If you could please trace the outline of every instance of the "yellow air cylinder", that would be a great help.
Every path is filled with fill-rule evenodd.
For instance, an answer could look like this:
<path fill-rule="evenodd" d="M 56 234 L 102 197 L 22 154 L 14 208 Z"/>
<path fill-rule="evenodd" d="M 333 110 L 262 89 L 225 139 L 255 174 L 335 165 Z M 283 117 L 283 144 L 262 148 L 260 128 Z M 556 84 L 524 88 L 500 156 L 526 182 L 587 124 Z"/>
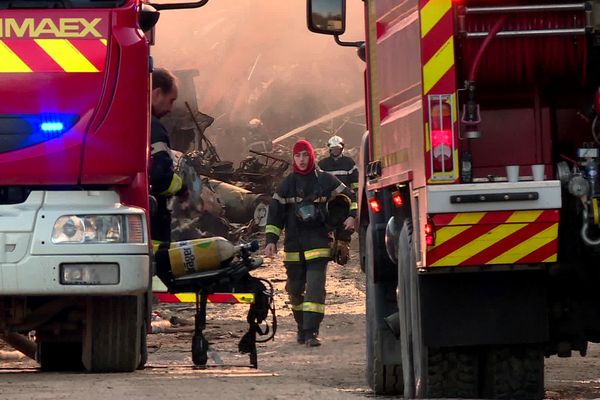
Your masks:
<path fill-rule="evenodd" d="M 239 250 L 239 246 L 234 245 L 223 237 L 212 237 L 171 243 L 168 249 L 168 257 L 173 277 L 178 278 L 190 274 L 219 269 L 223 263 L 234 257 Z"/>

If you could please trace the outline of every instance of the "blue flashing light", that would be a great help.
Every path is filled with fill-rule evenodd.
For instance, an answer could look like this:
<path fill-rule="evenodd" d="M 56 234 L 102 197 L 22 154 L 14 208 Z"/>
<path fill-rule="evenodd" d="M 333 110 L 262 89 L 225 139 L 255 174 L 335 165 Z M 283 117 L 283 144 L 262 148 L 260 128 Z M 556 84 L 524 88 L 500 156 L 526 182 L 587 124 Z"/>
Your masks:
<path fill-rule="evenodd" d="M 43 122 L 40 124 L 40 128 L 42 132 L 47 133 L 60 133 L 64 130 L 65 126 L 63 122 L 58 121 L 54 121 L 52 122 Z"/>

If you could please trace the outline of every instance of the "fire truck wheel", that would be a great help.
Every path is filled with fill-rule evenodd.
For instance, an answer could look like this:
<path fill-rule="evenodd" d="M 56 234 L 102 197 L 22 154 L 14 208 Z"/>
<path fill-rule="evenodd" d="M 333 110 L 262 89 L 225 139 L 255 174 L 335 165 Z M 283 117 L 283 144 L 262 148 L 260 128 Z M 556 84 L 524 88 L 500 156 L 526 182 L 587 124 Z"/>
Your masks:
<path fill-rule="evenodd" d="M 82 344 L 79 342 L 39 342 L 37 345 L 37 359 L 43 371 L 79 371 L 83 370 L 82 357 Z"/>
<path fill-rule="evenodd" d="M 479 373 L 479 353 L 474 349 L 465 348 L 463 349 L 449 348 L 437 349 L 428 348 L 428 356 L 427 397 L 436 398 L 442 397 L 451 398 L 478 398 Z"/>
<path fill-rule="evenodd" d="M 413 361 L 413 342 L 410 340 L 413 335 L 412 327 L 412 316 L 411 307 L 412 303 L 411 292 L 411 269 L 413 269 L 414 255 L 412 248 L 412 227 L 408 218 L 403 224 L 399 237 L 398 250 L 398 282 L 397 295 L 400 324 L 400 333 L 404 387 L 404 398 L 414 398 L 416 389 L 415 364 Z M 418 362 L 419 370 L 422 363 Z M 422 353 L 422 351 L 418 351 L 417 355 Z"/>
<path fill-rule="evenodd" d="M 363 222 L 364 218 L 361 218 L 361 223 L 359 227 L 358 233 L 359 247 L 359 257 L 361 271 L 364 273 L 366 272 L 366 251 L 367 253 L 366 246 L 366 237 L 367 233 L 368 225 Z"/>
<path fill-rule="evenodd" d="M 404 377 L 404 398 L 477 398 L 479 369 L 477 352 L 471 349 L 460 349 L 452 348 L 438 349 L 428 348 L 423 342 L 423 337 L 421 331 L 421 314 L 419 298 L 418 272 L 416 266 L 416 259 L 412 241 L 412 222 L 407 219 L 404 223 L 399 237 L 398 252 L 398 305 L 400 313 L 400 331 Z"/>
<path fill-rule="evenodd" d="M 366 306 L 367 336 L 366 340 L 367 348 L 367 367 L 366 371 L 368 384 L 377 395 L 389 395 L 402 393 L 403 389 L 402 370 L 401 365 L 397 364 L 383 364 L 383 352 L 390 349 L 383 349 L 383 335 L 391 333 L 384 323 L 383 318 L 385 316 L 384 307 L 385 298 L 383 285 L 376 283 L 373 278 L 374 259 L 372 250 L 373 246 L 372 233 L 370 227 L 367 227 L 365 240 L 366 244 L 365 249 L 366 280 L 367 302 Z"/>
<path fill-rule="evenodd" d="M 148 291 L 144 296 L 143 302 L 143 306 L 142 310 L 143 314 L 142 322 L 140 328 L 140 359 L 137 368 L 139 371 L 144 369 L 148 359 L 147 342 L 147 337 L 149 320 L 151 312 L 152 296 L 152 292 Z M 150 277 L 150 286 L 152 281 L 152 277 Z"/>
<path fill-rule="evenodd" d="M 535 400 L 544 398 L 544 356 L 541 348 L 531 345 L 509 346 L 495 347 L 488 351 L 485 358 L 483 394 L 485 398 L 502 399 L 528 399 Z"/>
<path fill-rule="evenodd" d="M 141 357 L 141 334 L 143 315 L 143 295 L 141 296 L 100 297 L 90 297 L 87 302 L 86 321 L 83 340 L 83 365 L 90 372 L 132 372 L 139 366 Z"/>

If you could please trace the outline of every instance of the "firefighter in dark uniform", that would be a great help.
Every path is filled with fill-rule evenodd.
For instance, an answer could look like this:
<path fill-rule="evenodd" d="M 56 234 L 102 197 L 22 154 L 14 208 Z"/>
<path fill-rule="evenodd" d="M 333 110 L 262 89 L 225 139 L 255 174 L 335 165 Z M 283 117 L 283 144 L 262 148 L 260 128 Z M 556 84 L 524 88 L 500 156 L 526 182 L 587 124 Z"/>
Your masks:
<path fill-rule="evenodd" d="M 170 197 L 176 195 L 183 199 L 187 194 L 187 190 L 182 181 L 181 177 L 175 173 L 168 134 L 160 119 L 171 111 L 178 94 L 177 79 L 168 71 L 164 69 L 155 69 L 152 75 L 152 107 L 151 130 L 150 193 L 156 200 L 156 208 L 150 217 L 151 233 L 152 242 L 171 242 L 171 212 L 168 208 L 167 204 Z"/>
<path fill-rule="evenodd" d="M 248 150 L 257 151 L 263 153 L 267 153 L 272 151 L 272 141 L 269 139 L 264 130 L 264 126 L 261 120 L 257 118 L 252 118 L 248 123 L 248 131 L 249 135 L 246 139 L 247 144 L 246 146 Z"/>
<path fill-rule="evenodd" d="M 289 296 L 298 330 L 297 342 L 311 347 L 319 346 L 318 331 L 324 316 L 325 300 L 326 267 L 331 255 L 328 232 L 332 229 L 327 225 L 327 201 L 338 194 L 343 193 L 355 202 L 354 193 L 334 176 L 326 172 L 318 171 L 315 167 L 314 151 L 310 143 L 302 139 L 293 146 L 293 173 L 289 174 L 279 185 L 271 201 L 266 229 L 266 242 L 265 255 L 272 258 L 277 252 L 277 241 L 285 228 L 284 251 L 284 263 L 287 275 L 286 290 Z M 352 210 L 343 222 L 346 229 L 354 230 L 356 210 Z"/>
<path fill-rule="evenodd" d="M 343 155 L 344 142 L 340 136 L 333 136 L 328 140 L 329 156 L 319 161 L 318 166 L 322 171 L 326 171 L 337 177 L 344 184 L 355 192 L 358 190 L 358 170 L 353 159 Z M 334 248 L 333 260 L 342 265 L 346 264 L 349 258 L 351 236 L 352 232 L 338 227 L 334 233 L 334 241 L 333 250 Z M 338 200 L 343 201 L 343 199 Z"/>

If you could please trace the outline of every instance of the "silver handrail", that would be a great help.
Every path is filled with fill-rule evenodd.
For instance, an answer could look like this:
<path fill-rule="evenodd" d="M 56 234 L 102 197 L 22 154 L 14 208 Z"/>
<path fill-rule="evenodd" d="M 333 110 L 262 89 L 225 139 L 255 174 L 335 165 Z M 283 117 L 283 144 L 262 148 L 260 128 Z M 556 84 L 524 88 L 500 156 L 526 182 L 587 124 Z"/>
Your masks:
<path fill-rule="evenodd" d="M 586 28 L 569 28 L 565 29 L 545 29 L 523 30 L 505 31 L 501 31 L 496 34 L 496 37 L 515 37 L 538 36 L 543 36 L 552 35 L 556 36 L 567 35 L 582 35 L 586 33 Z M 465 35 L 466 38 L 483 38 L 488 36 L 489 32 L 466 32 Z"/>
<path fill-rule="evenodd" d="M 464 10 L 466 14 L 480 14 L 495 13 L 518 12 L 528 12 L 551 11 L 585 11 L 587 6 L 585 2 L 583 3 L 561 4 L 537 5 L 509 6 L 477 7 L 465 7 Z"/>

